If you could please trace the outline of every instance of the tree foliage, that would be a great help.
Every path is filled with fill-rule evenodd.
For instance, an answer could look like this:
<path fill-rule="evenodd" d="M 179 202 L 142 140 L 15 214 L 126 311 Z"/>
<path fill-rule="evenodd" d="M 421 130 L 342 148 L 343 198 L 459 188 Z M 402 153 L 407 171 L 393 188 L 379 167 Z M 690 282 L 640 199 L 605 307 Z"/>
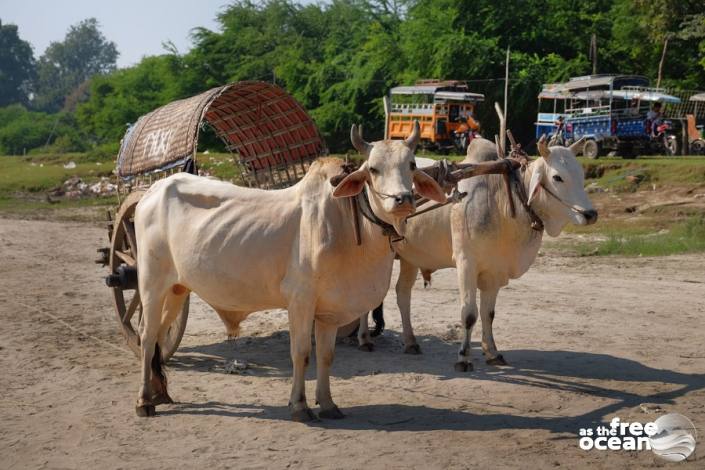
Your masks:
<path fill-rule="evenodd" d="M 0 107 L 15 103 L 26 104 L 29 98 L 30 85 L 35 73 L 33 52 L 30 44 L 19 37 L 17 26 L 12 24 L 3 25 L 0 19 Z"/>
<path fill-rule="evenodd" d="M 59 109 L 66 103 L 80 103 L 73 115 L 88 143 L 114 142 L 120 138 L 127 124 L 159 105 L 237 80 L 273 80 L 295 96 L 313 116 L 332 150 L 347 150 L 350 123 L 363 123 L 367 139 L 381 138 L 383 131 L 382 97 L 391 87 L 424 78 L 468 80 L 472 90 L 487 95 L 478 112 L 487 136 L 496 133 L 497 120 L 492 105 L 494 101 L 502 102 L 505 53 L 510 48 L 509 125 L 523 142 L 532 140 L 538 92 L 543 84 L 593 72 L 589 52 L 591 37 L 596 35 L 598 48 L 598 73 L 630 73 L 646 75 L 655 83 L 664 40 L 669 40 L 662 85 L 692 89 L 705 89 L 705 3 L 700 0 L 594 0 L 586 3 L 569 0 L 473 0 L 337 0 L 305 5 L 286 0 L 255 1 L 243 0 L 230 4 L 218 14 L 219 31 L 197 28 L 192 31 L 193 49 L 181 56 L 173 49 L 164 55 L 147 57 L 134 67 L 112 71 L 115 54 L 94 52 L 111 50 L 94 21 L 81 24 L 92 31 L 90 43 L 106 46 L 90 49 L 95 59 L 82 75 L 57 70 L 78 70 L 63 64 L 77 64 L 63 59 L 69 37 L 40 59 L 40 81 L 45 90 L 36 101 L 47 109 Z M 55 90 L 41 77 L 45 75 L 61 77 Z M 78 87 L 93 74 L 90 84 Z"/>
<path fill-rule="evenodd" d="M 24 106 L 17 104 L 0 109 L 0 154 L 11 155 L 21 155 L 32 149 L 50 145 L 52 150 L 59 152 L 85 150 L 84 141 L 81 135 L 74 117 L 68 113 L 49 114 L 42 112 L 29 111 Z"/>
<path fill-rule="evenodd" d="M 52 42 L 40 58 L 37 65 L 37 73 L 35 107 L 47 111 L 57 111 L 63 108 L 66 98 L 83 83 L 95 75 L 105 74 L 115 70 L 118 54 L 116 46 L 113 42 L 108 41 L 99 30 L 99 24 L 95 18 L 90 18 L 70 27 L 63 42 Z"/>

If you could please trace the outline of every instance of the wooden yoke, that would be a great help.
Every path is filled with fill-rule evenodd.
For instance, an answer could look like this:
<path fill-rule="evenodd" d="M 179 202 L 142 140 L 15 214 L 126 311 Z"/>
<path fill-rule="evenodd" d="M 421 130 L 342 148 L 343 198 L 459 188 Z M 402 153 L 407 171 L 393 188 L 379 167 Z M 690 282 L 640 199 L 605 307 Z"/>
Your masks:
<path fill-rule="evenodd" d="M 466 196 L 466 193 L 457 192 L 457 184 L 462 180 L 476 176 L 496 174 L 508 175 L 521 166 L 520 162 L 510 159 L 503 159 L 497 161 L 474 163 L 449 163 L 446 161 L 439 162 L 430 167 L 420 169 L 426 173 L 437 181 L 448 192 L 452 191 L 452 194 L 445 203 L 438 203 L 424 209 L 416 212 L 408 217 L 409 219 L 451 203 L 458 202 Z M 420 205 L 428 201 L 422 199 L 416 202 Z"/>
<path fill-rule="evenodd" d="M 508 174 L 521 166 L 520 162 L 510 159 L 504 159 L 502 160 L 476 163 L 450 163 L 448 166 L 450 171 L 445 176 L 444 181 L 439 181 L 440 184 L 449 183 L 455 186 L 461 180 L 476 176 L 492 174 Z M 421 170 L 438 181 L 440 166 L 438 163 L 430 167 L 421 168 Z"/>

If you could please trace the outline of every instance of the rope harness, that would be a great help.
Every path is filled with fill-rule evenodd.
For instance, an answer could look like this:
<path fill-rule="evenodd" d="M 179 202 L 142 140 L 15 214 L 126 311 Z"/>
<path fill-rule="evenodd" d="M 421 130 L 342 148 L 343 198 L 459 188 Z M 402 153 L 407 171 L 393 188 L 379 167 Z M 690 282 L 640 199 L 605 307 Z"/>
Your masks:
<path fill-rule="evenodd" d="M 518 175 L 514 174 L 514 177 L 517 182 L 519 198 L 524 208 L 527 212 L 531 220 L 531 227 L 536 230 L 543 231 L 543 222 L 528 204 L 528 200 L 523 182 L 519 180 Z M 510 154 L 508 158 L 518 160 L 521 164 L 521 173 L 523 174 L 531 161 L 527 154 L 523 150 L 520 144 L 516 143 L 510 130 L 507 130 L 507 134 L 510 140 L 511 146 Z M 585 212 L 577 206 L 567 203 L 552 191 L 541 181 L 540 186 L 548 195 L 552 197 L 565 207 L 579 214 L 583 214 Z M 498 144 L 498 152 L 500 150 Z"/>
<path fill-rule="evenodd" d="M 394 226 L 377 217 L 370 204 L 366 186 L 359 196 L 363 203 L 358 205 L 360 213 L 369 221 L 382 229 L 383 235 L 389 237 L 391 243 L 397 242 L 402 240 L 405 238 L 398 234 Z M 377 193 L 371 186 L 369 187 L 373 192 Z M 361 241 L 357 243 L 360 245 Z M 394 197 L 392 196 L 387 196 L 388 197 Z"/>
<path fill-rule="evenodd" d="M 528 215 L 530 220 L 530 225 L 533 230 L 541 232 L 545 229 L 543 222 L 540 218 L 530 206 L 528 202 L 528 197 L 523 181 L 523 176 L 531 161 L 529 157 L 519 144 L 515 142 L 510 131 L 507 131 L 511 144 L 511 150 L 509 156 L 505 159 L 511 159 L 520 162 L 520 167 L 519 172 L 515 171 L 511 172 L 509 176 L 512 180 L 513 184 L 516 188 L 518 198 L 523 208 Z M 511 189 L 508 189 L 508 197 L 510 201 L 510 206 L 513 218 L 515 214 Z M 498 144 L 498 152 L 501 151 Z"/>

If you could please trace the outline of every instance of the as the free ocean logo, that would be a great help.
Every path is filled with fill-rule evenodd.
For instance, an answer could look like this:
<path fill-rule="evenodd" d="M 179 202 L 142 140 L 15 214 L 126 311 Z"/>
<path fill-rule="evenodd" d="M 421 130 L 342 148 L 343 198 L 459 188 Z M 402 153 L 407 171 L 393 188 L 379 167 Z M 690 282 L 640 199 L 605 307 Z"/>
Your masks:
<path fill-rule="evenodd" d="M 580 428 L 579 433 L 579 447 L 584 450 L 613 451 L 627 450 L 632 451 L 651 450 L 662 459 L 672 462 L 678 462 L 684 460 L 695 451 L 697 433 L 694 425 L 688 418 L 677 413 L 670 413 L 660 417 L 653 422 L 642 423 L 638 422 L 626 422 L 617 417 L 613 418 L 608 425 L 603 425 L 592 428 Z"/>

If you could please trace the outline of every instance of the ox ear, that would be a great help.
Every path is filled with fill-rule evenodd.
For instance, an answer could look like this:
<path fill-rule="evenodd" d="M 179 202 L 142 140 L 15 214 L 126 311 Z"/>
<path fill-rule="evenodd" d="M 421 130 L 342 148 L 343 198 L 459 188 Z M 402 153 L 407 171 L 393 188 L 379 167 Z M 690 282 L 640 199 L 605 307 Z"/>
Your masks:
<path fill-rule="evenodd" d="M 541 186 L 541 177 L 543 168 L 538 166 L 534 171 L 531 177 L 529 187 L 529 196 L 527 204 L 530 206 L 533 201 L 538 194 Z"/>
<path fill-rule="evenodd" d="M 585 142 L 586 144 L 587 138 L 583 137 L 577 141 L 571 145 L 570 144 L 569 148 L 573 154 L 577 157 L 579 155 L 583 153 Z"/>
<path fill-rule="evenodd" d="M 337 198 L 342 197 L 350 197 L 359 194 L 363 189 L 366 182 L 369 181 L 369 172 L 365 164 L 361 168 L 353 172 L 344 178 L 335 188 L 332 195 Z"/>
<path fill-rule="evenodd" d="M 447 198 L 443 190 L 436 181 L 421 170 L 416 169 L 413 174 L 413 179 L 416 190 L 418 194 L 428 199 L 441 203 L 445 203 Z"/>

